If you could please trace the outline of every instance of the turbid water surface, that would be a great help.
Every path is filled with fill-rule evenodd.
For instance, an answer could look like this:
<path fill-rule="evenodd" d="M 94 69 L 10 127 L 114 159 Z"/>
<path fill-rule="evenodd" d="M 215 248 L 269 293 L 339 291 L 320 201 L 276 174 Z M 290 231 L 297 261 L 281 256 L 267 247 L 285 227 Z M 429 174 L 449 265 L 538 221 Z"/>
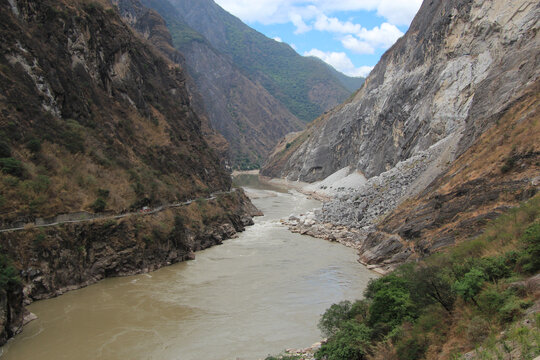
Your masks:
<path fill-rule="evenodd" d="M 133 360 L 144 359 L 167 360 L 171 359 L 196 360 L 260 359 L 289 347 L 306 347 L 320 339 L 320 333 L 316 326 L 320 316 L 329 305 L 342 300 L 359 298 L 372 274 L 358 262 L 354 251 L 339 244 L 291 233 L 279 223 L 279 219 L 317 207 L 319 203 L 293 191 L 289 192 L 269 187 L 258 182 L 256 176 L 242 176 L 237 179 L 252 197 L 255 205 L 264 212 L 266 216 L 256 218 L 255 223 L 237 238 L 196 254 L 196 260 L 170 266 L 152 273 L 128 277 L 107 279 L 89 287 L 68 293 L 57 298 L 37 302 L 28 307 L 40 318 L 27 326 L 21 334 L 4 346 L 2 360 L 76 360 Z"/>

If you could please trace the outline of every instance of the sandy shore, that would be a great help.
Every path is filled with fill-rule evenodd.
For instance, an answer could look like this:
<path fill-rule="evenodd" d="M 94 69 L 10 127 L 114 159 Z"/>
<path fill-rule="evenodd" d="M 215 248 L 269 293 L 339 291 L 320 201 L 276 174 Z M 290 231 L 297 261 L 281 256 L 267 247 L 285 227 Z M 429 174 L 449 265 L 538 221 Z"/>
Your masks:
<path fill-rule="evenodd" d="M 245 175 L 257 175 L 259 174 L 259 170 L 235 170 L 232 172 L 232 176 Z"/>

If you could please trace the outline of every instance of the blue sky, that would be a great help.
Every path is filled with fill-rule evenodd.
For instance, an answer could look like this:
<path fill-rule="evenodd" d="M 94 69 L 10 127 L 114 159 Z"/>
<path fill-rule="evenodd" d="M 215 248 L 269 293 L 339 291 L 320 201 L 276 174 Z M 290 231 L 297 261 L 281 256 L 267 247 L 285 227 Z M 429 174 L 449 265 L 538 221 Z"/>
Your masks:
<path fill-rule="evenodd" d="M 400 37 L 404 34 L 423 0 L 214 0 L 223 8 L 241 19 L 250 26 L 271 38 L 288 43 L 301 55 L 319 57 L 341 72 L 351 76 L 366 76 L 387 49 Z"/>

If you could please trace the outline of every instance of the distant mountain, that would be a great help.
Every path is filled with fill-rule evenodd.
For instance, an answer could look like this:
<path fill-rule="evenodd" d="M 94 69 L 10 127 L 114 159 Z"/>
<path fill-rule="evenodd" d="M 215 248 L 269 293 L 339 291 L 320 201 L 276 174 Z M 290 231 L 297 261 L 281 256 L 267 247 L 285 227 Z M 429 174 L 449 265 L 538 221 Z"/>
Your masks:
<path fill-rule="evenodd" d="M 211 1 L 206 1 L 189 4 L 178 2 L 171 3 L 166 0 L 142 0 L 144 5 L 155 10 L 166 20 L 174 45 L 182 54 L 185 60 L 184 65 L 193 79 L 202 98 L 211 123 L 229 142 L 232 164 L 236 167 L 246 169 L 257 167 L 263 163 L 279 139 L 289 133 L 303 129 L 304 121 L 310 121 L 348 97 L 353 90 L 364 81 L 360 78 L 350 78 L 338 72 L 318 59 L 301 57 L 288 46 L 270 39 L 250 28 Z"/>
<path fill-rule="evenodd" d="M 144 0 L 143 5 L 159 12 L 166 22 L 175 46 L 182 54 L 181 62 L 193 80 L 195 86 L 193 92 L 201 95 L 199 105 L 199 98 L 194 98 L 194 105 L 199 108 L 203 108 L 213 127 L 226 138 L 230 145 L 229 157 L 234 168 L 249 169 L 259 167 L 279 139 L 288 133 L 301 130 L 304 124 L 258 83 L 252 81 L 238 68 L 230 58 L 211 45 L 209 41 L 187 24 L 178 10 L 165 0 Z M 127 7 L 131 1 L 125 0 L 118 3 Z M 150 33 L 144 29 L 138 29 L 145 37 Z M 138 27 L 145 18 L 139 16 Z"/>
<path fill-rule="evenodd" d="M 187 23 L 206 38 L 217 49 L 230 56 L 235 63 L 246 73 L 249 78 L 260 83 L 274 96 L 287 106 L 290 111 L 300 119 L 307 122 L 312 120 L 325 111 L 337 105 L 346 99 L 351 92 L 359 88 L 363 82 L 362 78 L 352 79 L 343 75 L 336 75 L 336 71 L 318 59 L 298 55 L 289 45 L 270 39 L 246 25 L 239 19 L 228 13 L 211 0 L 200 0 L 195 2 L 188 0 L 171 0 L 172 5 L 179 9 Z"/>

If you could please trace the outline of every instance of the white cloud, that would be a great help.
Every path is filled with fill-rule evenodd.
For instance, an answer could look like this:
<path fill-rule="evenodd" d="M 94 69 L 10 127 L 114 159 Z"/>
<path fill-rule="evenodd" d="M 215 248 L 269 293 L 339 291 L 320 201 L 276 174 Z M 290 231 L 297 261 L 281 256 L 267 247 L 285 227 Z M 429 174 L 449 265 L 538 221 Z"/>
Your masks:
<path fill-rule="evenodd" d="M 290 15 L 290 19 L 294 26 L 296 27 L 295 34 L 301 34 L 310 31 L 313 27 L 309 26 L 303 21 L 302 16 L 296 13 L 291 13 Z"/>
<path fill-rule="evenodd" d="M 357 34 L 358 38 L 370 44 L 371 46 L 383 48 L 387 48 L 393 45 L 400 37 L 404 35 L 396 26 L 388 23 L 384 23 L 377 27 L 372 28 L 374 29 L 369 30 L 362 28 L 360 32 Z"/>
<path fill-rule="evenodd" d="M 349 57 L 343 52 L 325 52 L 317 49 L 313 49 L 308 52 L 304 52 L 304 56 L 314 56 L 322 60 L 327 63 L 333 67 L 337 70 L 349 76 L 367 76 L 373 68 L 368 66 L 355 67 Z"/>
<path fill-rule="evenodd" d="M 393 45 L 403 34 L 397 27 L 388 23 L 384 23 L 379 27 L 374 27 L 373 29 L 369 30 L 365 28 L 361 28 L 354 36 L 350 34 L 341 39 L 342 45 L 347 49 L 359 54 L 373 54 L 377 48 L 386 49 Z"/>
<path fill-rule="evenodd" d="M 348 21 L 346 22 L 342 22 L 336 18 L 330 18 L 323 14 L 320 14 L 314 24 L 314 28 L 321 31 L 327 31 L 337 33 L 343 33 L 347 34 L 360 32 L 362 28 L 360 24 L 354 24 Z"/>
<path fill-rule="evenodd" d="M 327 15 L 340 11 L 376 11 L 378 15 L 383 17 L 391 23 L 395 25 L 408 25 L 420 7 L 422 0 L 341 0 L 339 1 L 333 0 L 222 0 L 215 0 L 218 4 L 228 11 L 247 22 L 259 22 L 265 24 L 285 23 L 291 20 L 289 14 L 294 13 L 303 15 L 304 20 L 315 19 L 318 13 L 323 13 Z M 314 9 L 318 10 L 314 13 Z"/>
<path fill-rule="evenodd" d="M 372 54 L 375 52 L 375 48 L 371 45 L 365 41 L 361 41 L 351 35 L 346 35 L 341 41 L 344 47 L 356 53 L 361 54 Z"/>
<path fill-rule="evenodd" d="M 283 42 L 282 38 L 278 36 L 277 36 L 272 39 L 278 42 Z"/>
<path fill-rule="evenodd" d="M 387 19 L 391 23 L 397 25 L 409 25 L 422 3 L 422 0 L 409 0 L 405 1 L 385 0 L 381 0 L 377 8 L 377 14 Z"/>

